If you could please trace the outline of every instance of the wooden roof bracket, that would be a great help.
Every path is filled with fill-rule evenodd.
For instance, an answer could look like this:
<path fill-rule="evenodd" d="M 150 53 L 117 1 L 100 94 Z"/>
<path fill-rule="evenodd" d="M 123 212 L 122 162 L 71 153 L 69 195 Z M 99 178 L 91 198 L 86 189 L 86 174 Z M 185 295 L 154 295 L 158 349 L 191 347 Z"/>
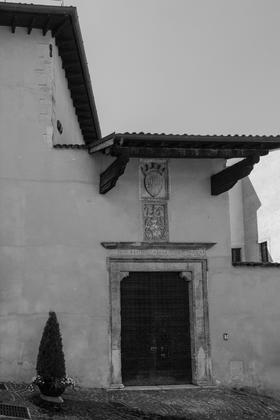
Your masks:
<path fill-rule="evenodd" d="M 218 195 L 223 193 L 231 189 L 237 182 L 239 180 L 249 175 L 253 169 L 254 165 L 259 162 L 260 158 L 261 157 L 257 155 L 253 155 L 227 168 L 216 174 L 211 176 L 211 195 Z"/>
<path fill-rule="evenodd" d="M 104 194 L 111 190 L 116 184 L 119 178 L 124 172 L 129 159 L 128 155 L 121 155 L 100 175 L 100 185 L 99 190 L 100 194 Z"/>

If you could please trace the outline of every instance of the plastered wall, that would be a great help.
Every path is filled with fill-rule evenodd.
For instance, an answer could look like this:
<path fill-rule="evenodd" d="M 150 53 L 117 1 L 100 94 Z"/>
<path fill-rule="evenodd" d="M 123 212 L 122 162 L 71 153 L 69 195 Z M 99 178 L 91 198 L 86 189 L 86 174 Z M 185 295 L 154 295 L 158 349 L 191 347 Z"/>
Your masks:
<path fill-rule="evenodd" d="M 43 327 L 50 309 L 57 312 L 63 338 L 68 373 L 76 378 L 80 385 L 106 387 L 110 382 L 109 340 L 110 326 L 109 288 L 105 249 L 99 244 L 103 241 L 143 241 L 142 215 L 138 179 L 139 161 L 132 158 L 115 188 L 105 195 L 99 195 L 99 175 L 111 162 L 111 158 L 98 154 L 93 157 L 83 150 L 58 150 L 53 148 L 53 142 L 68 143 L 80 143 L 81 139 L 64 75 L 53 41 L 50 36 L 42 37 L 41 32 L 34 30 L 28 36 L 25 29 L 17 29 L 12 35 L 9 28 L 0 28 L 0 60 L 1 64 L 0 81 L 0 280 L 0 368 L 1 380 L 30 381 L 35 372 L 36 357 Z M 247 373 L 248 359 L 254 361 L 254 376 L 256 384 L 262 376 L 269 383 L 276 383 L 275 372 L 277 348 L 278 318 L 278 272 L 274 269 L 263 271 L 232 268 L 230 262 L 230 225 L 227 193 L 214 198 L 210 193 L 210 176 L 225 167 L 222 160 L 171 160 L 169 164 L 170 182 L 170 197 L 168 205 L 170 242 L 216 242 L 209 252 L 209 271 L 208 275 L 210 326 L 214 378 L 223 382 L 235 381 L 235 375 L 228 372 L 239 372 L 239 380 L 252 382 Z M 270 357 L 265 359 L 263 349 L 251 358 L 253 346 L 263 346 L 266 339 L 271 345 Z M 64 126 L 63 135 L 57 133 L 55 123 L 58 118 Z M 227 328 L 231 339 L 225 344 L 220 337 Z M 263 304 L 263 319 L 257 314 L 258 300 Z M 53 57 L 49 57 L 49 44 L 53 44 Z M 240 360 L 244 364 L 241 379 Z"/>
<path fill-rule="evenodd" d="M 280 360 L 279 356 L 280 342 L 280 330 L 279 326 L 280 310 L 278 302 L 280 292 L 279 273 L 279 268 L 243 267 L 231 267 L 224 264 L 223 267 L 210 259 L 208 287 L 209 295 L 210 330 L 212 351 L 213 377 L 217 383 L 234 384 L 275 388 L 280 388 Z M 228 334 L 228 341 L 224 341 L 223 336 L 224 332 Z"/>

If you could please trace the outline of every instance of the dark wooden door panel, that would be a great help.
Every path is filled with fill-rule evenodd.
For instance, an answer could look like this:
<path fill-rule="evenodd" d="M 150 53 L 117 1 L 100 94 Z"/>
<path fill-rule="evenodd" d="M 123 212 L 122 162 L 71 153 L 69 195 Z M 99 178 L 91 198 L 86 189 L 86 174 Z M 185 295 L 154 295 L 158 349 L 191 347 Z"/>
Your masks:
<path fill-rule="evenodd" d="M 122 362 L 122 375 L 124 384 L 129 385 L 166 384 L 187 383 L 191 382 L 191 358 L 189 324 L 189 305 L 188 286 L 187 282 L 179 277 L 178 273 L 166 272 L 134 272 L 121 282 L 121 340 Z"/>

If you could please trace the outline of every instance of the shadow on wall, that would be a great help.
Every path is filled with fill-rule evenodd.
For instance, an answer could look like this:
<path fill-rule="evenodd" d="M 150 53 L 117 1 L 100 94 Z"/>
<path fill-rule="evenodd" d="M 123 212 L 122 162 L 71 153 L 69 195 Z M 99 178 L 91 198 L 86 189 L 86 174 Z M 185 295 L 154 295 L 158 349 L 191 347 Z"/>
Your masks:
<path fill-rule="evenodd" d="M 273 262 L 272 258 L 268 251 L 267 247 L 267 243 L 263 242 L 263 246 L 262 248 L 258 242 L 258 218 L 257 214 L 262 204 L 255 190 L 253 185 L 248 177 L 247 177 L 242 180 L 242 189 L 243 211 L 244 235 L 244 243 L 245 259 L 246 261 L 263 262 Z"/>

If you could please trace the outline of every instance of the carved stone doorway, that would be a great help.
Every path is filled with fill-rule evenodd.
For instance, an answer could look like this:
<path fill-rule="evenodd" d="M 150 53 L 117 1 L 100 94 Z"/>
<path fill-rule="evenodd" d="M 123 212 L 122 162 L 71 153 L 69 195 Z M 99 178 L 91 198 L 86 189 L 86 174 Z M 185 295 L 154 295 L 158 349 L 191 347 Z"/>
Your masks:
<path fill-rule="evenodd" d="M 122 358 L 122 346 L 121 342 L 122 334 L 121 303 L 121 282 L 125 279 L 126 284 L 136 276 L 131 273 L 149 273 L 151 277 L 153 273 L 166 273 L 166 277 L 172 278 L 172 281 L 179 278 L 187 283 L 189 310 L 189 328 L 189 332 L 190 344 L 187 350 L 188 344 L 186 341 L 186 349 L 185 360 L 186 373 L 185 378 L 181 377 L 180 383 L 189 383 L 190 381 L 194 384 L 201 385 L 211 384 L 212 379 L 211 370 L 209 335 L 208 305 L 207 292 L 206 260 L 196 260 L 151 258 L 119 258 L 109 257 L 111 309 L 111 388 L 121 388 L 125 385 L 129 385 L 129 381 L 126 374 L 122 377 L 124 370 L 122 366 L 123 359 Z M 167 349 L 163 348 L 158 350 L 164 355 Z M 191 373 L 187 373 L 189 362 L 189 368 Z M 179 383 L 173 380 L 173 384 Z M 191 356 L 186 356 L 189 352 Z M 149 347 L 158 347 L 152 345 Z M 146 385 L 143 381 L 142 385 Z"/>

